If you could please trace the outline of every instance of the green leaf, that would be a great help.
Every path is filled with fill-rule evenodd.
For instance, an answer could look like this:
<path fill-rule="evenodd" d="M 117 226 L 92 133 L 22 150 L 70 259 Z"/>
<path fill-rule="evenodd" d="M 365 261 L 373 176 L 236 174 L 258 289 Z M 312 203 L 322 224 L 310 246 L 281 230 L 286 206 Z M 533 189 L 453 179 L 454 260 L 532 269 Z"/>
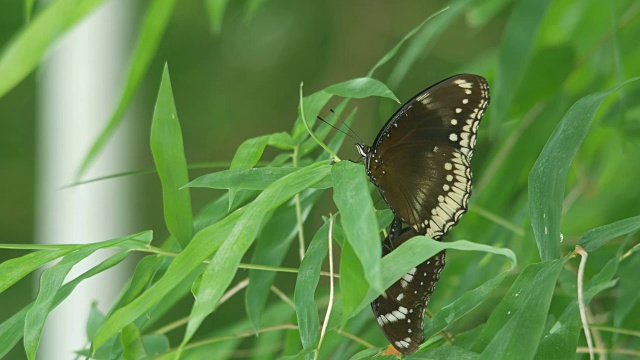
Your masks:
<path fill-rule="evenodd" d="M 201 176 L 189 183 L 184 187 L 223 189 L 240 189 L 263 190 L 278 180 L 299 170 L 299 168 L 285 167 L 266 167 L 259 168 L 236 170 L 226 170 Z M 331 178 L 327 177 L 312 186 L 313 188 L 320 189 L 325 189 L 331 187 Z"/>
<path fill-rule="evenodd" d="M 452 345 L 447 345 L 439 347 L 424 352 L 420 351 L 406 357 L 406 360 L 429 360 L 446 359 L 467 360 L 471 360 L 480 358 L 480 354 L 473 352 L 458 346 Z"/>
<path fill-rule="evenodd" d="M 495 133 L 497 126 L 502 123 L 516 92 L 520 87 L 526 71 L 533 55 L 537 37 L 546 12 L 551 0 L 541 0 L 539 1 L 526 1 L 516 2 L 507 22 L 500 48 L 493 90 L 494 94 L 492 98 L 493 103 L 492 107 L 494 116 L 491 123 L 492 132 Z"/>
<path fill-rule="evenodd" d="M 103 2 L 103 0 L 59 0 L 51 3 L 34 18 L 26 27 L 7 43 L 0 56 L 0 98 L 16 86 L 39 65 L 47 49 L 77 22 Z M 32 6 L 26 3 L 27 17 L 29 17 Z"/>
<path fill-rule="evenodd" d="M 293 239 L 298 237 L 298 228 L 296 204 L 289 204 L 286 206 L 282 206 L 275 210 L 273 215 L 261 230 L 260 236 L 251 259 L 251 264 L 262 265 L 276 267 L 281 265 L 291 245 Z M 249 283 L 245 295 L 245 303 L 248 315 L 256 332 L 260 326 L 260 317 L 266 303 L 267 298 L 271 291 L 277 272 L 258 270 L 249 270 Z M 304 224 L 311 210 L 322 193 L 314 192 L 305 196 L 301 201 L 300 207 L 301 223 Z"/>
<path fill-rule="evenodd" d="M 25 329 L 25 319 L 28 312 L 33 307 L 33 303 L 31 303 L 0 325 L 0 358 L 4 357 L 22 337 Z M 122 262 L 127 256 L 128 252 L 120 252 L 97 265 L 81 275 L 65 284 L 56 294 L 53 304 L 52 309 L 58 306 L 62 301 L 68 297 L 78 284 L 82 281 L 106 270 Z"/>
<path fill-rule="evenodd" d="M 98 348 L 115 335 L 127 325 L 147 312 L 152 307 L 164 301 L 166 297 L 173 293 L 176 287 L 182 284 L 209 256 L 219 248 L 231 231 L 237 221 L 245 211 L 245 209 L 239 209 L 218 222 L 203 229 L 195 235 L 187 247 L 175 257 L 164 275 L 155 283 L 132 301 L 109 316 L 105 324 L 93 341 L 93 347 Z"/>
<path fill-rule="evenodd" d="M 347 131 L 337 131 L 327 144 L 327 145 L 335 154 L 339 151 L 347 135 Z M 302 148 L 301 153 L 304 154 L 308 153 L 311 149 L 315 149 L 317 147 L 317 143 L 313 139 L 309 139 L 308 141 L 302 144 Z M 356 110 L 352 111 L 344 121 L 344 127 L 349 128 L 355 119 Z M 329 160 L 331 157 L 328 152 L 322 152 L 316 159 L 316 161 L 325 160 L 323 159 Z M 322 134 L 316 133 L 322 141 L 326 137 L 320 136 Z M 325 126 L 327 133 L 331 130 L 331 127 Z M 315 145 L 306 147 L 305 145 L 309 144 L 312 143 Z M 347 104 L 349 99 L 345 99 L 343 103 Z"/>
<path fill-rule="evenodd" d="M 509 271 L 505 271 L 494 277 L 475 289 L 469 291 L 453 302 L 440 309 L 430 320 L 426 321 L 424 327 L 425 339 L 429 339 L 434 335 L 443 330 L 453 323 L 472 311 L 483 303 L 501 283 Z"/>
<path fill-rule="evenodd" d="M 29 23 L 31 20 L 33 9 L 33 8 L 35 4 L 35 0 L 24 0 L 25 10 L 25 17 L 26 23 Z"/>
<path fill-rule="evenodd" d="M 592 252 L 610 240 L 636 231 L 640 229 L 640 216 L 637 216 L 618 221 L 614 223 L 599 227 L 588 231 L 579 237 L 578 241 L 578 245 L 582 246 L 587 252 Z"/>
<path fill-rule="evenodd" d="M 412 43 L 407 48 L 403 55 L 399 57 L 390 74 L 386 84 L 393 88 L 397 88 L 400 83 L 412 69 L 414 64 L 421 58 L 425 58 L 437 42 L 437 38 L 453 23 L 456 24 L 462 21 L 462 17 L 467 6 L 472 1 L 468 0 L 457 0 L 450 3 L 448 8 L 443 9 L 431 15 L 424 22 L 409 33 L 405 37 L 396 47 L 399 47 L 407 38 L 413 36 L 419 31 Z M 396 48 L 391 51 L 397 52 Z"/>
<path fill-rule="evenodd" d="M 312 128 L 320 112 L 332 97 L 333 95 L 322 90 L 304 97 L 302 101 L 304 109 L 304 115 L 308 125 Z M 302 120 L 301 116 L 298 116 L 292 130 L 293 139 L 296 144 L 300 144 L 308 138 L 309 134 L 306 129 Z"/>
<path fill-rule="evenodd" d="M 382 275 L 382 285 L 385 290 L 398 280 L 411 269 L 421 263 L 443 250 L 449 249 L 467 251 L 476 251 L 490 253 L 504 256 L 509 259 L 513 267 L 517 265 L 515 255 L 511 250 L 504 248 L 498 248 L 483 244 L 478 244 L 463 240 L 452 242 L 441 242 L 435 241 L 424 236 L 417 236 L 404 243 L 382 259 L 382 268 L 386 270 Z M 361 311 L 381 293 L 370 288 L 360 303 L 350 315 L 345 307 L 345 317 L 352 316 Z"/>
<path fill-rule="evenodd" d="M 192 309 L 187 328 L 182 344 L 187 343 L 203 321 L 214 309 L 220 298 L 231 282 L 236 272 L 241 259 L 252 243 L 262 224 L 262 218 L 299 192 L 311 186 L 329 173 L 331 167 L 322 163 L 315 163 L 280 179 L 267 188 L 251 203 L 245 207 L 246 211 L 238 219 L 230 233 L 224 238 L 224 242 L 215 254 L 204 272 L 201 286 Z"/>
<path fill-rule="evenodd" d="M 240 170 L 253 168 L 262 155 L 270 137 L 269 135 L 249 139 L 243 142 L 238 148 L 231 163 L 230 168 L 231 171 L 236 170 Z M 231 186 L 229 189 L 229 208 L 231 208 L 238 188 Z M 233 179 L 236 181 L 240 179 Z"/>
<path fill-rule="evenodd" d="M 367 281 L 373 289 L 383 292 L 380 262 L 382 252 L 381 250 L 378 226 L 371 197 L 368 188 L 369 183 L 362 165 L 346 161 L 342 161 L 334 165 L 332 172 L 332 177 L 334 185 L 334 191 L 333 198 L 341 214 L 341 225 L 347 235 L 347 239 L 361 263 L 363 268 L 368 270 L 364 274 Z"/>
<path fill-rule="evenodd" d="M 636 77 L 607 90 L 584 97 L 575 103 L 564 116 L 554 131 L 543 149 L 529 175 L 529 210 L 532 225 L 541 259 L 546 260 L 556 259 L 560 257 L 560 232 L 561 214 L 568 171 L 574 157 L 587 134 L 591 122 L 604 98 L 626 85 L 640 78 Z"/>
<path fill-rule="evenodd" d="M 87 338 L 90 342 L 93 339 L 103 324 L 106 318 L 106 316 L 98 309 L 98 305 L 97 301 L 93 301 L 90 308 L 89 317 L 87 321 L 85 332 L 86 332 Z M 120 253 L 123 254 L 127 253 Z"/>
<path fill-rule="evenodd" d="M 170 348 L 169 340 L 166 335 L 160 334 L 148 334 L 142 336 L 142 340 L 145 351 L 148 357 L 151 357 L 168 352 Z"/>
<path fill-rule="evenodd" d="M 210 25 L 210 29 L 212 33 L 216 35 L 220 34 L 225 11 L 228 4 L 228 0 L 206 0 L 206 3 L 209 17 Z"/>
<path fill-rule="evenodd" d="M 131 279 L 127 285 L 125 290 L 120 297 L 115 305 L 112 307 L 113 311 L 129 303 L 139 295 L 150 283 L 152 279 L 165 259 L 158 255 L 148 255 L 140 260 L 136 266 L 135 270 Z M 95 333 L 94 336 L 88 337 L 91 342 L 95 337 Z"/>
<path fill-rule="evenodd" d="M 11 286 L 35 270 L 49 262 L 66 255 L 78 249 L 76 246 L 70 246 L 63 249 L 55 250 L 44 250 L 31 253 L 18 258 L 7 260 L 0 264 L 0 274 L 3 274 L 0 278 L 0 293 L 4 291 Z"/>
<path fill-rule="evenodd" d="M 633 308 L 637 305 L 640 299 L 640 281 L 637 281 L 637 276 L 640 272 L 640 256 L 636 255 L 631 257 L 626 261 L 621 263 L 621 268 L 619 272 L 619 278 L 620 284 L 619 289 L 619 293 L 616 299 L 615 305 L 613 307 L 613 322 L 614 326 L 620 328 Z"/>
<path fill-rule="evenodd" d="M 24 320 L 28 311 L 32 308 L 32 304 L 30 304 L 0 324 L 0 358 L 4 358 L 7 353 L 13 348 L 18 341 L 22 338 L 24 329 Z"/>
<path fill-rule="evenodd" d="M 149 66 L 155 54 L 161 39 L 171 16 L 177 0 L 157 0 L 150 2 L 138 36 L 133 54 L 129 62 L 131 65 L 127 77 L 127 82 L 117 106 L 107 124 L 93 144 L 83 160 L 76 177 L 79 178 L 84 174 L 99 153 L 104 147 L 119 125 Z M 69 1 L 77 5 L 75 1 Z"/>
<path fill-rule="evenodd" d="M 357 313 L 358 305 L 364 304 L 361 308 L 366 307 L 370 302 L 364 301 L 367 291 L 370 287 L 365 278 L 366 273 L 351 244 L 346 240 L 342 247 L 340 267 L 340 290 L 342 301 L 343 314 L 341 327 L 345 326 L 350 317 Z M 380 292 L 370 290 L 368 291 L 378 295 Z"/>
<path fill-rule="evenodd" d="M 133 324 L 129 324 L 123 329 L 121 334 L 120 339 L 123 349 L 123 356 L 125 360 L 133 360 L 142 359 L 147 356 L 144 347 L 140 332 L 137 326 Z"/>
<path fill-rule="evenodd" d="M 366 349 L 359 352 L 352 356 L 349 360 L 362 360 L 373 359 L 373 358 L 377 359 L 376 355 L 385 351 L 381 348 L 369 348 L 371 349 Z"/>
<path fill-rule="evenodd" d="M 114 239 L 83 246 L 76 251 L 64 256 L 60 262 L 43 272 L 40 281 L 40 288 L 36 299 L 32 307 L 26 314 L 25 323 L 24 344 L 28 359 L 35 359 L 36 353 L 40 338 L 44 325 L 49 313 L 55 307 L 55 298 L 58 293 L 65 278 L 73 266 L 86 258 L 98 250 L 104 248 L 112 247 L 136 237 L 135 235 L 130 237 Z"/>
<path fill-rule="evenodd" d="M 542 334 L 556 282 L 564 264 L 568 258 L 533 264 L 526 267 L 512 285 L 483 327 L 481 333 L 476 339 L 471 350 L 482 353 L 482 357 L 496 359 L 533 358 Z"/>
<path fill-rule="evenodd" d="M 363 98 L 373 96 L 386 97 L 400 103 L 400 102 L 390 89 L 383 83 L 370 77 L 359 78 L 354 79 L 330 86 L 324 89 L 327 93 L 347 98 Z"/>
<path fill-rule="evenodd" d="M 228 193 L 223 194 L 221 197 L 205 206 L 196 216 L 194 220 L 194 228 L 196 233 L 205 228 L 221 220 L 231 212 L 243 205 L 250 200 L 254 199 L 259 193 L 258 191 L 244 191 L 237 195 L 234 202 L 234 206 L 230 209 L 229 206 Z"/>
<path fill-rule="evenodd" d="M 183 249 L 187 246 L 193 235 L 193 219 L 189 189 L 180 188 L 189 181 L 188 172 L 185 156 L 181 130 L 173 97 L 168 67 L 165 63 L 163 75 L 154 111 L 151 129 L 151 136 L 150 143 L 156 168 L 161 181 L 162 187 L 165 222 L 168 230 L 178 241 Z"/>
<path fill-rule="evenodd" d="M 315 234 L 305 254 L 300 266 L 296 281 L 294 295 L 294 301 L 296 308 L 296 313 L 301 342 L 304 349 L 307 349 L 316 343 L 319 333 L 319 317 L 314 295 L 319 282 L 322 264 L 328 252 L 329 223 L 327 221 Z"/>
<path fill-rule="evenodd" d="M 575 357 L 578 339 L 582 329 L 577 298 L 575 298 L 565 309 L 546 335 L 543 337 L 537 350 L 536 357 L 540 359 L 551 358 L 555 358 L 562 359 Z M 587 285 L 583 295 L 585 306 L 587 306 L 593 297 L 601 291 L 611 288 L 616 284 L 617 280 L 611 280 L 616 273 L 618 262 L 618 258 L 612 258 L 605 266 Z"/>
<path fill-rule="evenodd" d="M 485 26 L 488 22 L 497 17 L 500 12 L 504 10 L 504 8 L 511 4 L 511 0 L 490 0 L 492 1 L 476 2 L 474 3 L 474 7 L 467 13 L 466 19 L 471 27 L 476 28 Z"/>

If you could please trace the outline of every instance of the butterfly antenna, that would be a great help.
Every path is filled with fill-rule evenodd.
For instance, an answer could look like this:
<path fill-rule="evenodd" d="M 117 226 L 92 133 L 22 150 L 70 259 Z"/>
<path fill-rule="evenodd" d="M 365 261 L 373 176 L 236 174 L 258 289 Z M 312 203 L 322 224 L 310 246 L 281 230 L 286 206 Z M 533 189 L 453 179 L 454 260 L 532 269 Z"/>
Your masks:
<path fill-rule="evenodd" d="M 328 125 L 338 131 L 356 140 L 359 140 L 355 138 L 350 134 L 333 125 L 322 118 L 323 117 L 317 116 L 317 119 Z"/>
<path fill-rule="evenodd" d="M 330 109 L 330 111 L 333 115 L 338 117 L 338 118 L 347 128 L 353 135 L 352 138 L 357 139 L 360 143 L 364 143 L 364 142 L 348 125 L 333 109 Z"/>

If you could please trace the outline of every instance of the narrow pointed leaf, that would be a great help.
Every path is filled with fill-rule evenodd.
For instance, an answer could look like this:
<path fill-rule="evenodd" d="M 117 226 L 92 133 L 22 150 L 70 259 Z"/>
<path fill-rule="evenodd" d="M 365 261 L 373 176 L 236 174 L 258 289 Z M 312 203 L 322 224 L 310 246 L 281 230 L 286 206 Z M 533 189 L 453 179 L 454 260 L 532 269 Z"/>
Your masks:
<path fill-rule="evenodd" d="M 131 239 L 135 239 L 137 235 L 125 238 L 119 238 L 87 245 L 65 256 L 59 263 L 44 271 L 40 279 L 40 289 L 31 309 L 26 314 L 24 330 L 24 344 L 28 359 L 35 359 L 36 353 L 43 328 L 46 320 L 50 312 L 56 305 L 56 296 L 61 289 L 62 283 L 72 267 L 98 250 L 104 248 L 112 247 Z"/>
<path fill-rule="evenodd" d="M 275 210 L 273 215 L 261 230 L 260 236 L 251 259 L 251 264 L 277 267 L 281 265 L 294 239 L 298 237 L 298 224 L 297 213 L 295 203 L 282 206 Z M 277 273 L 272 271 L 249 270 L 249 282 L 245 296 L 245 303 L 248 315 L 256 331 L 261 327 L 260 319 Z M 304 224 L 311 210 L 321 194 L 319 191 L 305 196 L 300 205 L 301 215 L 300 221 Z"/>
<path fill-rule="evenodd" d="M 330 172 L 331 167 L 322 163 L 317 163 L 308 166 L 275 182 L 259 195 L 252 203 L 245 207 L 246 211 L 238 220 L 220 248 L 214 255 L 203 275 L 202 282 L 189 318 L 183 344 L 189 341 L 202 322 L 215 308 L 219 300 L 233 279 L 243 256 L 255 238 L 262 224 L 262 218 L 299 192 L 306 189 L 314 183 L 320 180 Z"/>
<path fill-rule="evenodd" d="M 505 271 L 494 277 L 480 286 L 474 289 L 469 291 L 453 302 L 439 310 L 431 319 L 425 321 L 425 339 L 428 339 L 446 328 L 454 322 L 458 320 L 482 304 L 488 298 L 504 279 L 509 272 Z"/>
<path fill-rule="evenodd" d="M 443 250 L 449 249 L 467 251 L 476 251 L 490 253 L 503 256 L 510 260 L 512 266 L 515 267 L 517 263 L 515 255 L 511 250 L 504 248 L 498 248 L 487 245 L 475 243 L 463 240 L 452 242 L 441 242 L 433 240 L 423 236 L 416 236 L 406 242 L 382 259 L 382 268 L 386 270 L 382 275 L 382 284 L 385 290 L 398 280 L 411 269 L 431 257 Z M 347 309 L 345 309 L 345 316 L 352 316 L 358 313 L 368 306 L 382 292 L 376 291 L 370 288 L 360 303 L 352 313 L 348 313 Z"/>
<path fill-rule="evenodd" d="M 294 294 L 294 302 L 296 306 L 296 313 L 300 336 L 303 348 L 306 349 L 312 346 L 316 343 L 319 333 L 320 326 L 317 306 L 315 300 L 315 293 L 319 282 L 322 263 L 326 257 L 328 252 L 329 223 L 325 222 L 315 235 L 310 244 L 301 263 L 296 282 Z"/>
<path fill-rule="evenodd" d="M 70 246 L 67 248 L 49 251 L 49 250 L 38 251 L 13 259 L 7 260 L 0 264 L 0 274 L 3 274 L 0 278 L 0 293 L 4 291 L 11 286 L 32 272 L 51 261 L 75 251 L 78 247 Z"/>
<path fill-rule="evenodd" d="M 532 264 L 525 268 L 512 285 L 483 327 L 481 332 L 473 344 L 471 351 L 482 352 L 482 357 L 496 359 L 529 358 L 533 358 L 541 338 L 554 289 L 560 272 L 567 258 L 553 261 Z"/>
<path fill-rule="evenodd" d="M 187 183 L 189 178 L 185 156 L 181 129 L 174 101 L 168 67 L 166 63 L 155 107 L 151 129 L 151 136 L 150 143 L 156 168 L 161 181 L 162 187 L 164 214 L 165 222 L 168 230 L 178 241 L 182 248 L 186 247 L 193 235 L 193 219 L 189 189 L 180 189 L 183 185 Z"/>
<path fill-rule="evenodd" d="M 237 221 L 245 211 L 245 209 L 239 209 L 218 222 L 203 229 L 195 235 L 187 247 L 176 256 L 163 276 L 149 288 L 129 303 L 116 311 L 108 318 L 105 324 L 93 341 L 93 347 L 98 349 L 127 325 L 144 314 L 150 309 L 161 302 L 190 276 L 208 258 L 215 252 L 226 239 Z"/>
<path fill-rule="evenodd" d="M 201 176 L 189 183 L 184 186 L 186 187 L 212 188 L 215 189 L 240 189 L 263 190 L 275 182 L 283 177 L 299 170 L 299 168 L 285 167 L 266 167 L 259 168 L 236 170 L 225 170 L 214 173 Z M 314 184 L 313 188 L 322 189 L 331 187 L 331 177 L 326 177 L 319 182 Z"/>
<path fill-rule="evenodd" d="M 495 120 L 492 127 L 496 128 L 503 120 L 514 98 L 515 93 L 519 89 L 525 73 L 533 54 L 540 27 L 551 1 L 547 0 L 516 2 L 507 22 L 500 48 L 494 84 L 492 90 L 495 95 L 491 96 L 494 100 L 492 105 Z"/>
<path fill-rule="evenodd" d="M 331 94 L 349 98 L 363 98 L 373 96 L 385 97 L 393 100 L 399 103 L 400 102 L 390 89 L 383 83 L 370 77 L 364 77 L 343 82 L 326 88 L 324 91 Z"/>
<path fill-rule="evenodd" d="M 26 27 L 7 43 L 0 55 L 0 98 L 10 91 L 33 71 L 40 63 L 47 49 L 67 31 L 104 1 L 102 0 L 59 0 L 48 4 Z M 32 9 L 32 4 L 25 4 L 28 10 Z"/>
<path fill-rule="evenodd" d="M 592 252 L 610 240 L 636 231 L 640 229 L 640 215 L 622 220 L 600 227 L 591 230 L 581 235 L 578 241 L 578 245 L 582 246 L 587 252 Z"/>
<path fill-rule="evenodd" d="M 560 230 L 561 214 L 568 171 L 572 161 L 587 133 L 597 110 L 604 99 L 622 87 L 639 79 L 640 77 L 636 77 L 607 90 L 584 97 L 574 104 L 564 116 L 552 134 L 535 163 L 529 175 L 529 210 L 532 225 L 541 259 L 546 260 L 556 259 L 560 257 Z"/>
<path fill-rule="evenodd" d="M 348 240 L 364 269 L 366 269 L 365 278 L 372 288 L 380 292 L 384 291 L 382 284 L 380 260 L 382 254 L 378 226 L 371 197 L 368 188 L 369 183 L 362 165 L 346 161 L 341 161 L 332 168 L 332 176 L 334 187 L 334 200 L 341 214 L 341 225 L 345 232 Z"/>
<path fill-rule="evenodd" d="M 107 124 L 93 144 L 89 151 L 84 158 L 78 172 L 77 178 L 80 178 L 88 168 L 113 134 L 122 120 L 131 101 L 142 81 L 157 49 L 174 9 L 177 0 L 157 0 L 149 3 L 136 43 L 134 51 L 129 63 L 131 64 L 128 72 L 126 84 L 117 106 Z"/>

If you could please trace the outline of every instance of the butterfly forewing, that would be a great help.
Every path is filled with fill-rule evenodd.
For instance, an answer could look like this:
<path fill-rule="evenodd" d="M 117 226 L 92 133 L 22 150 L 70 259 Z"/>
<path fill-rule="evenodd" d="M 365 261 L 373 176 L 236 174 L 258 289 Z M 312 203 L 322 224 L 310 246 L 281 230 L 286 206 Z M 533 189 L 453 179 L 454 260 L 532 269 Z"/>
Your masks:
<path fill-rule="evenodd" d="M 387 123 L 379 134 L 370 150 L 367 171 L 372 181 L 379 189 L 384 199 L 395 214 L 419 233 L 438 239 L 448 232 L 457 222 L 468 207 L 472 179 L 470 163 L 476 140 L 478 125 L 489 102 L 489 92 L 486 80 L 478 75 L 463 74 L 445 80 L 423 91 L 404 105 Z"/>
<path fill-rule="evenodd" d="M 371 305 L 375 316 L 385 336 L 396 349 L 405 354 L 413 353 L 424 341 L 423 331 L 424 327 L 424 314 L 429 300 L 434 290 L 444 265 L 445 252 L 443 251 L 412 269 L 399 280 L 386 290 L 384 295 L 379 296 Z M 417 234 L 412 228 L 406 228 L 397 236 L 390 232 L 390 236 L 386 238 L 383 244 L 383 254 L 386 254 Z"/>

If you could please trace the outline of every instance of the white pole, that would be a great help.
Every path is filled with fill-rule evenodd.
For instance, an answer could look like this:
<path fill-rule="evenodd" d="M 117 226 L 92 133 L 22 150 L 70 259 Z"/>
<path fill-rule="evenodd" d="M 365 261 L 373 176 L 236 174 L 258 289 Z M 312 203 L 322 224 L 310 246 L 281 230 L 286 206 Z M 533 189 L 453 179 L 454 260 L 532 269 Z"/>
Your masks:
<path fill-rule="evenodd" d="M 80 163 L 98 134 L 104 127 L 117 103 L 125 77 L 126 58 L 130 52 L 128 42 L 131 8 L 126 0 L 116 0 L 107 2 L 65 35 L 50 52 L 39 73 L 38 92 L 38 142 L 36 212 L 36 241 L 45 244 L 72 243 L 89 243 L 122 236 L 142 229 L 134 229 L 131 180 L 127 178 L 108 180 L 61 190 L 63 186 L 72 183 Z M 73 352 L 87 346 L 85 330 L 91 302 L 97 301 L 100 309 L 105 312 L 113 302 L 122 286 L 125 268 L 119 266 L 81 284 L 67 300 L 51 313 L 47 321 L 40 345 L 38 359 L 75 359 Z M 136 167 L 129 144 L 141 140 L 131 132 L 126 119 L 105 151 L 100 155 L 85 177 L 90 178 L 122 172 Z M 75 267 L 66 279 L 77 276 L 108 256 L 107 252 L 100 252 Z"/>

